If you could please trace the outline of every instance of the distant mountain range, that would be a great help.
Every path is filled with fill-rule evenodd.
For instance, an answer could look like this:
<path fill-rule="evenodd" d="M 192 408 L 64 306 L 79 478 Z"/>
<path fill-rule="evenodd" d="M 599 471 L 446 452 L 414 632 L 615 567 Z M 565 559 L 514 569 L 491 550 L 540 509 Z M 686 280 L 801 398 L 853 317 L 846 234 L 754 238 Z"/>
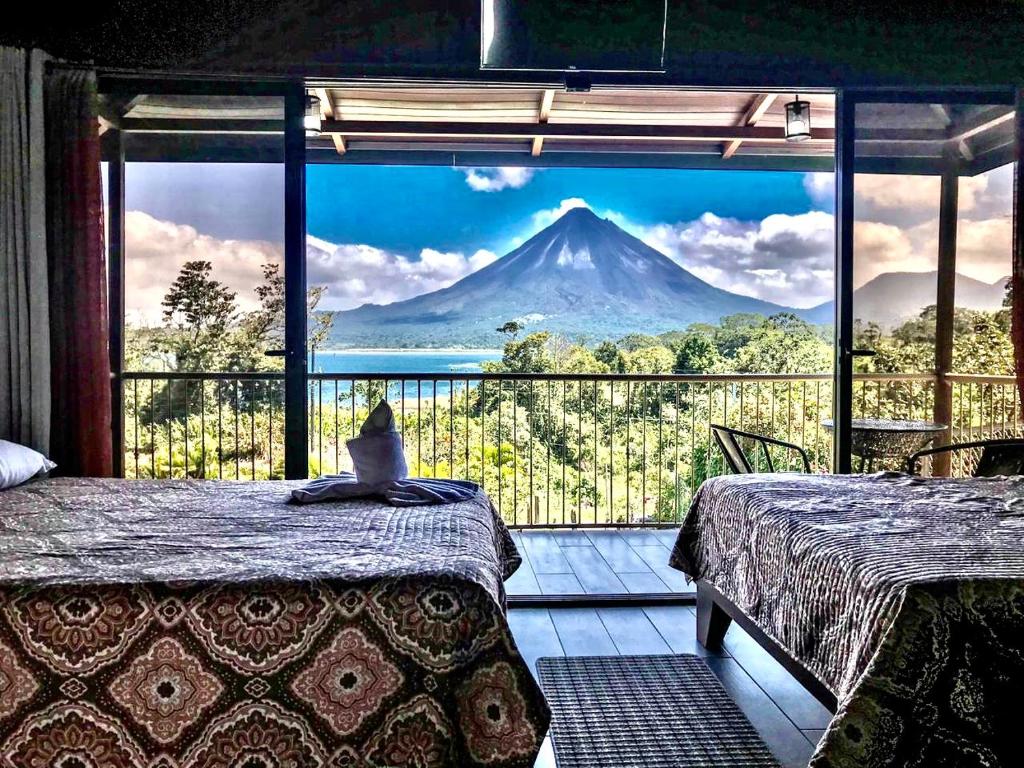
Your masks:
<path fill-rule="evenodd" d="M 937 271 L 923 272 L 893 272 L 880 274 L 854 291 L 854 316 L 866 322 L 874 322 L 884 329 L 890 329 L 919 314 L 925 307 L 936 303 Z M 989 284 L 958 273 L 955 286 L 956 307 L 985 311 L 994 311 L 1000 309 L 1005 295 L 1005 288 L 1009 276 Z M 803 316 L 811 322 L 822 324 L 834 322 L 834 306 L 832 302 L 828 302 L 804 311 Z"/>
<path fill-rule="evenodd" d="M 685 327 L 696 322 L 716 323 L 723 316 L 739 313 L 772 314 L 789 311 L 813 323 L 832 324 L 834 314 L 831 301 L 809 309 L 795 309 L 723 290 L 703 281 L 655 249 L 586 208 L 573 209 L 510 253 L 446 288 L 387 305 L 367 304 L 351 310 L 337 312 L 328 345 L 333 348 L 356 347 L 496 347 L 504 340 L 495 328 L 513 319 L 531 327 L 593 342 L 638 333 L 656 334 Z M 923 307 L 934 302 L 936 273 L 884 273 L 855 291 L 856 315 L 889 327 L 920 312 Z M 974 309 L 996 309 L 1001 305 L 1004 280 L 991 285 L 958 275 L 956 304 Z M 308 247 L 326 250 L 332 245 L 317 240 Z"/>

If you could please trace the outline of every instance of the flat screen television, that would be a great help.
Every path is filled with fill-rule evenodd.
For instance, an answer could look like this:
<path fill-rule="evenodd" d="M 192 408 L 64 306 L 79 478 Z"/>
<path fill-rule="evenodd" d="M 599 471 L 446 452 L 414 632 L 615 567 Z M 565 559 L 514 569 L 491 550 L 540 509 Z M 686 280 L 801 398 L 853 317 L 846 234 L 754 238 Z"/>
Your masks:
<path fill-rule="evenodd" d="M 616 72 L 663 72 L 664 64 L 667 0 L 633 0 L 626 2 L 611 0 L 481 0 L 481 69 L 517 70 Z"/>

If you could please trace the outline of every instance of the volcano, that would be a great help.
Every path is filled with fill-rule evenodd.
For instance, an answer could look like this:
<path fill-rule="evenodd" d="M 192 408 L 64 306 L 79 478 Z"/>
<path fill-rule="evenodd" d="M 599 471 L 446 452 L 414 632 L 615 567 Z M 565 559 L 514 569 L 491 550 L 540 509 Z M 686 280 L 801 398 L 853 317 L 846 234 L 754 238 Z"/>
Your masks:
<path fill-rule="evenodd" d="M 723 316 L 738 313 L 770 314 L 796 310 L 713 287 L 607 219 L 602 219 L 586 208 L 572 209 L 510 253 L 448 287 L 389 305 L 367 304 L 352 310 L 337 312 L 331 339 L 332 346 L 420 347 L 497 346 L 502 340 L 495 328 L 514 319 L 530 330 L 545 330 L 588 341 L 619 338 L 633 332 L 653 334 L 683 328 L 694 322 L 716 322 Z"/>

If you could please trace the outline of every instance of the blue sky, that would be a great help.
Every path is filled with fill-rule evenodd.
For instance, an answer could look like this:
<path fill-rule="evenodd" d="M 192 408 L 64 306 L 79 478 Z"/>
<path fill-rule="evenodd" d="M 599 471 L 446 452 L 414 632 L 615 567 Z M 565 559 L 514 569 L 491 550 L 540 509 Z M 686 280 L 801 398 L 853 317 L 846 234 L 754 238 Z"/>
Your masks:
<path fill-rule="evenodd" d="M 696 171 L 649 169 L 538 169 L 523 186 L 485 192 L 470 188 L 465 170 L 446 167 L 309 165 L 307 169 L 307 227 L 309 234 L 333 243 L 364 243 L 416 258 L 424 246 L 449 251 L 493 250 L 501 255 L 532 230 L 533 215 L 540 210 L 557 208 L 562 200 L 581 197 L 597 210 L 614 211 L 641 226 L 692 220 L 709 211 L 724 219 L 759 220 L 772 213 L 797 214 L 821 207 L 808 194 L 802 173 Z M 130 163 L 127 168 L 127 209 L 142 210 L 156 218 L 194 227 L 199 232 L 223 239 L 283 241 L 283 167 L 276 164 L 238 164 Z"/>
<path fill-rule="evenodd" d="M 562 200 L 581 197 L 597 210 L 614 211 L 640 226 L 693 220 L 710 211 L 723 218 L 758 220 L 771 213 L 799 214 L 816 207 L 804 185 L 804 174 L 788 173 L 697 171 L 648 169 L 546 169 L 536 171 L 524 186 L 477 192 L 468 185 L 466 171 L 444 167 L 387 167 L 320 165 L 307 167 L 308 233 L 335 243 L 367 243 L 414 257 L 424 245 L 443 250 L 468 251 L 485 248 L 502 255 L 532 228 L 532 216 L 539 210 L 557 208 Z"/>

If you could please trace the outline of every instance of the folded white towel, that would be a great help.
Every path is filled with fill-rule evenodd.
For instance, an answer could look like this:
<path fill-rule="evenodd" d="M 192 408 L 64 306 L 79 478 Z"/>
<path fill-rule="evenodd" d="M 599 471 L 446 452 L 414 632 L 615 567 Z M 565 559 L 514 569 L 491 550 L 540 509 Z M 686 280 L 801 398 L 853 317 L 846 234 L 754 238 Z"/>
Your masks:
<path fill-rule="evenodd" d="M 369 415 L 360 430 L 360 436 L 349 440 L 346 444 L 352 458 L 356 478 L 359 483 L 372 487 L 380 487 L 394 481 L 401 480 L 408 476 L 408 470 L 404 454 L 401 437 L 397 430 L 392 410 L 386 401 L 381 400 Z"/>

